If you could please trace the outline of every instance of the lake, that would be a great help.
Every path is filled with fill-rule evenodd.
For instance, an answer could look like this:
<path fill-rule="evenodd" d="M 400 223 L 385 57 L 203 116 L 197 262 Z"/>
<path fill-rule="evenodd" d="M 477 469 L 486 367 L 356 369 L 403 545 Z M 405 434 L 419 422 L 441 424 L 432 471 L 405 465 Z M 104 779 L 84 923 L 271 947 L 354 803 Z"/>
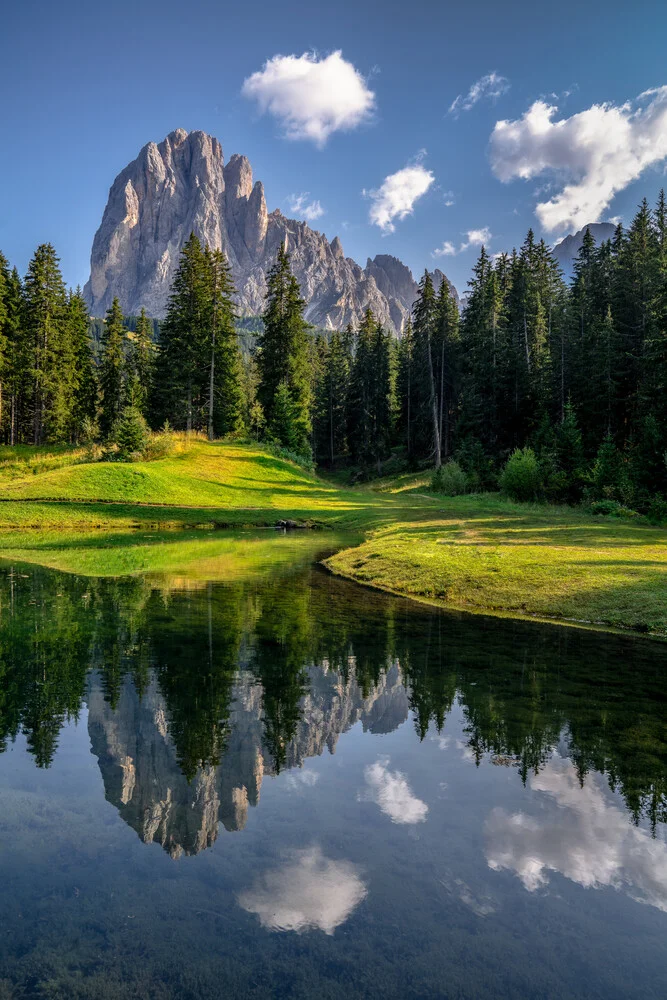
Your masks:
<path fill-rule="evenodd" d="M 327 535 L 193 533 L 127 545 L 83 538 L 0 561 L 0 993 L 6 998 L 381 998 L 664 998 L 667 994 L 667 646 L 650 640 L 534 623 L 448 613 L 358 587 L 329 575 L 317 562 L 341 543 Z"/>

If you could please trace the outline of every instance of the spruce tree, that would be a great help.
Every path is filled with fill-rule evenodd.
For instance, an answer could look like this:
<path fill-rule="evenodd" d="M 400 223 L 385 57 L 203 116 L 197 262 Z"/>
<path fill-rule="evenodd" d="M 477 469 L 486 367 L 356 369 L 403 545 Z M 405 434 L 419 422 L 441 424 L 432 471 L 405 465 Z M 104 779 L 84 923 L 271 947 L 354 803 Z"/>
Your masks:
<path fill-rule="evenodd" d="M 291 271 L 289 255 L 281 244 L 276 260 L 267 277 L 266 307 L 263 316 L 263 330 L 258 340 L 257 364 L 259 375 L 257 394 L 269 427 L 275 425 L 273 414 L 278 387 L 284 384 L 287 388 L 292 404 L 292 416 L 295 423 L 293 450 L 303 454 L 310 452 L 312 386 L 311 385 L 309 336 L 303 314 L 305 306 L 296 280 Z"/>
<path fill-rule="evenodd" d="M 219 250 L 210 251 L 206 248 L 205 255 L 208 272 L 208 300 L 207 321 L 209 338 L 208 351 L 208 376 L 207 431 L 209 439 L 236 431 L 243 424 L 243 375 L 241 358 L 235 324 L 236 317 L 233 302 L 235 291 L 229 265 L 225 254 Z"/>
<path fill-rule="evenodd" d="M 24 319 L 29 351 L 30 407 L 32 422 L 32 439 L 35 444 L 42 444 L 49 435 L 50 411 L 55 399 L 60 400 L 61 380 L 68 375 L 61 368 L 61 357 L 66 336 L 65 314 L 66 310 L 66 297 L 65 288 L 55 250 L 51 244 L 44 244 L 39 246 L 30 262 L 24 284 Z M 63 414 L 59 412 L 54 433 L 59 433 L 64 425 Z"/>
<path fill-rule="evenodd" d="M 146 418 L 148 414 L 149 406 L 152 394 L 156 357 L 156 347 L 153 340 L 153 324 L 142 307 L 133 334 L 128 335 L 127 352 L 126 399 L 128 404 L 133 406 Z"/>
<path fill-rule="evenodd" d="M 125 355 L 126 333 L 123 316 L 118 299 L 116 296 L 106 314 L 102 339 L 99 372 L 100 404 L 100 429 L 104 438 L 108 438 L 125 405 Z"/>
<path fill-rule="evenodd" d="M 160 330 L 160 349 L 157 361 L 152 406 L 154 424 L 159 425 L 166 419 L 175 428 L 189 431 L 206 427 L 210 364 L 210 331 L 208 322 L 210 314 L 210 275 L 204 251 L 197 237 L 193 232 L 184 245 L 180 255 L 179 264 L 172 282 L 166 317 Z"/>

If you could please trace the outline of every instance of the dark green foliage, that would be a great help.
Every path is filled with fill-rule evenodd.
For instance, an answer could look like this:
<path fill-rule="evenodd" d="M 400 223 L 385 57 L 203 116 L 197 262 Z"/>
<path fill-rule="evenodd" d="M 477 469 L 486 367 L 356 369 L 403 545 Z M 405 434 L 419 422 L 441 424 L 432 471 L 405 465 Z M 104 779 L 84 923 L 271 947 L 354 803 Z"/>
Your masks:
<path fill-rule="evenodd" d="M 136 408 L 146 417 L 149 409 L 149 403 L 153 389 L 156 354 L 156 349 L 153 339 L 153 325 L 143 308 L 135 326 L 134 332 L 128 333 L 126 388 L 126 397 L 129 403 Z"/>
<path fill-rule="evenodd" d="M 102 337 L 99 371 L 100 403 L 100 426 L 103 437 L 108 438 L 121 413 L 126 397 L 126 377 L 125 354 L 126 332 L 118 299 L 114 298 L 113 302 L 106 315 L 104 331 Z"/>
<path fill-rule="evenodd" d="M 367 309 L 356 339 L 356 347 L 351 369 L 347 402 L 347 429 L 350 453 L 355 464 L 366 466 L 375 465 L 379 474 L 384 459 L 388 456 L 392 433 L 394 386 L 395 382 L 392 345 L 390 337 L 376 321 L 371 310 Z"/>
<path fill-rule="evenodd" d="M 134 455 L 141 455 L 145 450 L 148 439 L 148 426 L 140 410 L 134 405 L 128 405 L 123 410 L 112 428 L 111 439 L 118 447 L 117 455 L 122 461 Z"/>
<path fill-rule="evenodd" d="M 298 284 L 291 270 L 289 255 L 281 244 L 274 264 L 267 277 L 266 307 L 263 317 L 264 328 L 258 340 L 257 362 L 259 377 L 257 395 L 268 427 L 274 429 L 278 426 L 285 426 L 285 387 L 290 398 L 289 417 L 291 444 L 278 438 L 284 445 L 304 455 L 310 452 L 312 385 L 310 358 L 310 338 L 303 314 L 305 303 L 301 297 Z M 282 410 L 277 421 L 273 412 L 278 401 Z M 278 390 L 282 385 L 281 398 L 278 400 Z"/>
<path fill-rule="evenodd" d="M 611 500 L 622 502 L 626 497 L 629 491 L 629 481 L 625 462 L 621 453 L 615 444 L 612 437 L 608 435 L 600 446 L 593 466 L 591 480 L 591 495 L 597 500 Z"/>
<path fill-rule="evenodd" d="M 333 332 L 328 343 L 320 338 L 320 368 L 315 390 L 313 423 L 314 431 L 315 454 L 319 462 L 332 468 L 347 455 L 348 402 L 352 364 L 353 331 L 349 326 L 345 333 Z"/>

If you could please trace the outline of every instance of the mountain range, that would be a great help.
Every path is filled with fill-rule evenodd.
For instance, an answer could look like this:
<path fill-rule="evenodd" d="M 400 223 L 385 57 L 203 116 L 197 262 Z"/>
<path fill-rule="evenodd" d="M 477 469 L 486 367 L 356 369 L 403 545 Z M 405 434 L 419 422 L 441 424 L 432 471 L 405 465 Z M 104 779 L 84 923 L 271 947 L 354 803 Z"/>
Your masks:
<path fill-rule="evenodd" d="M 165 316 L 170 284 L 176 269 L 181 248 L 192 231 L 209 246 L 226 251 L 237 291 L 237 307 L 241 315 L 259 315 L 263 310 L 266 287 L 265 274 L 274 261 L 280 244 L 285 242 L 306 304 L 306 319 L 316 326 L 335 329 L 359 323 L 368 306 L 385 326 L 400 333 L 417 295 L 417 284 L 409 268 L 394 256 L 379 254 L 363 267 L 345 255 L 338 235 L 331 241 L 304 222 L 287 218 L 277 209 L 268 213 L 262 182 L 253 180 L 252 168 L 246 157 L 234 154 L 225 165 L 219 140 L 201 131 L 175 130 L 158 144 L 150 141 L 114 181 L 92 249 L 90 278 L 84 290 L 92 316 L 103 316 L 116 295 L 125 314 L 137 314 L 143 306 L 154 319 Z M 437 288 L 446 277 L 437 269 L 432 274 Z"/>

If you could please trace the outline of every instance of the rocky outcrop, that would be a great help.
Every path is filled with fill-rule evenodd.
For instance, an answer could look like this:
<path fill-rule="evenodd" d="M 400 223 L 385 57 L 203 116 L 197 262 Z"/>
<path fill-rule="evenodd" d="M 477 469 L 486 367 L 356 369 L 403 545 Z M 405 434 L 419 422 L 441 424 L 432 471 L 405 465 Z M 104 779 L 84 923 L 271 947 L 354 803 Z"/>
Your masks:
<path fill-rule="evenodd" d="M 91 674 L 88 698 L 88 726 L 92 753 L 97 757 L 107 799 L 145 843 L 158 843 L 174 858 L 196 854 L 215 843 L 221 825 L 229 832 L 245 828 L 249 807 L 258 805 L 263 778 L 275 774 L 274 763 L 266 750 L 262 687 L 251 672 L 242 669 L 236 676 L 229 719 L 228 737 L 220 765 L 200 767 L 190 782 L 180 769 L 176 748 L 171 737 L 167 705 L 154 674 L 140 695 L 131 678 L 126 676 L 114 707 L 105 698 L 100 675 Z M 285 767 L 300 768 L 307 758 L 335 750 L 339 736 L 359 721 L 371 732 L 390 732 L 408 719 L 409 703 L 398 662 L 389 665 L 369 694 L 357 684 L 352 660 L 346 679 L 325 665 L 308 667 L 307 692 L 302 696 L 297 731 L 286 749 Z"/>
<path fill-rule="evenodd" d="M 384 324 L 399 333 L 415 299 L 417 285 L 409 269 L 393 256 L 379 255 L 364 268 L 346 256 L 338 236 L 331 241 L 304 222 L 288 219 L 278 209 L 268 214 L 262 183 L 255 181 L 247 158 L 234 154 L 225 166 L 219 141 L 203 132 L 177 129 L 158 144 L 149 142 L 113 182 L 100 228 L 95 235 L 91 256 L 91 274 L 84 290 L 92 315 L 102 316 L 116 295 L 125 314 L 137 314 L 143 306 L 152 317 L 161 318 L 165 314 L 169 288 L 184 242 L 193 231 L 205 243 L 224 250 L 230 262 L 237 291 L 239 312 L 255 316 L 263 310 L 266 287 L 265 273 L 274 261 L 279 244 L 286 242 L 292 258 L 292 266 L 307 304 L 306 318 L 317 326 L 340 329 L 359 322 L 368 306 Z M 434 274 L 437 284 L 443 277 L 438 270 Z"/>

